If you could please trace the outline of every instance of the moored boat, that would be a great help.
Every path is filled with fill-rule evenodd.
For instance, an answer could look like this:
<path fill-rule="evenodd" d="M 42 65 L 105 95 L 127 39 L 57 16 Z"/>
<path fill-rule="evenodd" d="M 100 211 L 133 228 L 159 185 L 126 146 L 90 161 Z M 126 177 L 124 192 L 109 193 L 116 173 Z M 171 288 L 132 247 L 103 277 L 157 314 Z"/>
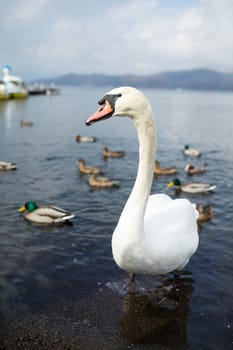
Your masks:
<path fill-rule="evenodd" d="M 6 89 L 6 86 L 3 80 L 1 78 L 0 81 L 0 101 L 4 100 L 8 100 L 10 97 Z"/>
<path fill-rule="evenodd" d="M 60 91 L 58 88 L 56 88 L 54 84 L 52 84 L 49 86 L 45 86 L 45 85 L 41 83 L 41 84 L 36 83 L 33 85 L 28 87 L 28 94 L 31 95 L 57 95 L 61 92 Z"/>
<path fill-rule="evenodd" d="M 11 71 L 11 67 L 7 65 L 5 66 L 4 66 L 2 70 L 3 74 L 1 80 L 4 83 L 6 92 L 9 96 L 8 98 L 18 99 L 22 98 L 26 98 L 28 95 L 28 93 L 23 80 L 20 77 L 11 75 L 10 73 Z"/>

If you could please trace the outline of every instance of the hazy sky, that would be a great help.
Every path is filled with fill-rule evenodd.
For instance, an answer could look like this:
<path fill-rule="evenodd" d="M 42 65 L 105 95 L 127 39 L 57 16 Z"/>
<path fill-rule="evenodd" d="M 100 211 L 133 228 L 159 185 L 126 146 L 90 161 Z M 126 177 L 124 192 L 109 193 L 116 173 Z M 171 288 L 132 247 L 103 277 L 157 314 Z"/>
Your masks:
<path fill-rule="evenodd" d="M 7 64 L 12 65 L 14 74 L 19 75 L 26 79 L 56 76 L 70 72 L 81 73 L 90 73 L 121 74 L 127 73 L 140 74 L 148 74 L 164 71 L 205 67 L 223 71 L 233 71 L 233 0 L 119 0 L 115 1 L 103 0 L 13 0 L 9 1 L 0 0 L 0 66 Z"/>

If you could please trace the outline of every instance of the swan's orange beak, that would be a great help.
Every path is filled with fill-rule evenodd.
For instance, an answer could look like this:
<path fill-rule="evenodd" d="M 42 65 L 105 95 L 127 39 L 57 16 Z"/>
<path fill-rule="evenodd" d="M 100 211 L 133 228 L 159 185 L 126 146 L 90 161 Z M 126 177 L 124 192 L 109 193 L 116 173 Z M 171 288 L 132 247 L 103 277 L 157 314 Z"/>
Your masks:
<path fill-rule="evenodd" d="M 104 104 L 100 106 L 100 108 L 93 114 L 91 116 L 87 118 L 85 122 L 87 126 L 89 126 L 96 122 L 107 118 L 111 116 L 114 110 L 113 109 L 111 105 L 108 100 L 105 100 Z"/>

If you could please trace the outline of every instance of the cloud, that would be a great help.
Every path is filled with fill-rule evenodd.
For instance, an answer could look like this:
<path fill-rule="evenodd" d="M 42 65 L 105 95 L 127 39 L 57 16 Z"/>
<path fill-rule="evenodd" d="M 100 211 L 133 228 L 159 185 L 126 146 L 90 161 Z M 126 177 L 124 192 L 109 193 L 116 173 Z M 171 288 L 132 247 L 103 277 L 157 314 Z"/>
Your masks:
<path fill-rule="evenodd" d="M 173 70 L 206 67 L 215 69 L 232 70 L 233 45 L 232 47 L 233 27 L 232 21 L 233 5 L 232 0 L 198 0 L 181 1 L 159 0 L 120 0 L 116 2 L 87 0 L 86 2 L 75 0 L 58 1 L 38 0 L 35 4 L 25 0 L 20 2 L 22 6 L 17 6 L 17 11 L 12 7 L 10 23 L 2 14 L 0 35 L 3 51 L 2 58 L 5 62 L 18 67 L 34 77 L 59 75 L 69 72 L 86 73 L 99 72 L 109 74 L 122 74 L 127 73 L 148 74 L 166 70 Z M 4 29 L 8 40 L 3 41 L 6 36 Z M 17 50 L 17 57 L 13 54 Z M 17 0 L 12 0 L 11 5 Z"/>
<path fill-rule="evenodd" d="M 13 10 L 9 17 L 10 17 L 11 20 L 15 21 L 26 22 L 30 22 L 34 20 L 40 16 L 45 8 L 49 5 L 49 0 L 37 0 L 33 2 L 34 1 L 28 0 L 20 0 Z"/>

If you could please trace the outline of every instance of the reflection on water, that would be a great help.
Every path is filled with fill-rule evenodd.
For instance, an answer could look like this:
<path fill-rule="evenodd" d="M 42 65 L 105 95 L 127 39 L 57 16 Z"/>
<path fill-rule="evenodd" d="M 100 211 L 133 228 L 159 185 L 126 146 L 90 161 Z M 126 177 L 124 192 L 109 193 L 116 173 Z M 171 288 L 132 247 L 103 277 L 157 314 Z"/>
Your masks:
<path fill-rule="evenodd" d="M 120 335 L 131 343 L 156 344 L 163 346 L 168 346 L 171 348 L 176 348 L 180 345 L 185 345 L 187 342 L 187 321 L 189 314 L 189 302 L 190 296 L 193 290 L 193 281 L 191 277 L 187 275 L 178 278 L 165 280 L 164 284 L 160 287 L 145 294 L 130 294 L 123 300 L 123 314 L 120 320 Z"/>
<path fill-rule="evenodd" d="M 26 115 L 27 105 L 27 100 L 23 99 L 18 99 L 20 100 L 13 100 L 5 101 L 3 104 L 1 101 L 0 106 L 0 114 L 2 114 L 4 115 L 4 119 L 3 121 L 5 125 L 6 128 L 10 128 L 13 126 L 14 122 L 15 115 L 22 116 Z"/>

